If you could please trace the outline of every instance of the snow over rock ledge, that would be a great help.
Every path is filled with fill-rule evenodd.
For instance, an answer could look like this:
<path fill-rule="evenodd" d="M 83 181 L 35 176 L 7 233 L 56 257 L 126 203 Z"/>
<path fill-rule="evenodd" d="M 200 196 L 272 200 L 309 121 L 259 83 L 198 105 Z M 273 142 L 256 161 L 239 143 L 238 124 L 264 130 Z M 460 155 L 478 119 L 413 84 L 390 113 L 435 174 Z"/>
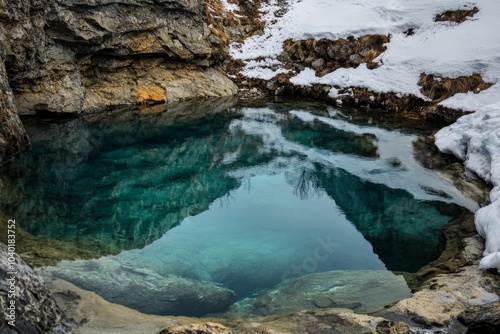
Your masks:
<path fill-rule="evenodd" d="M 466 168 L 494 186 L 490 194 L 490 199 L 492 203 L 478 210 L 475 216 L 475 222 L 478 232 L 486 241 L 486 248 L 483 254 L 484 258 L 480 261 L 480 268 L 496 268 L 500 274 L 500 102 L 487 105 L 481 108 L 475 113 L 461 117 L 457 122 L 439 131 L 435 136 L 435 145 L 443 152 L 453 154 L 464 161 Z"/>

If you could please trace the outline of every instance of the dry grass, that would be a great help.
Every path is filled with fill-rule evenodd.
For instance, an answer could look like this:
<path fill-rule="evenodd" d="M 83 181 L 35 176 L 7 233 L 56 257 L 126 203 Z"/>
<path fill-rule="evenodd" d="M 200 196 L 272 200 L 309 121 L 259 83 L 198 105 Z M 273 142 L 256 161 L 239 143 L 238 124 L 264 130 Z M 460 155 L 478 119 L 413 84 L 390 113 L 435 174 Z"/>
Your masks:
<path fill-rule="evenodd" d="M 246 1 L 228 0 L 229 3 L 233 3 L 239 5 L 240 10 L 235 12 L 227 11 L 222 4 L 220 0 L 205 0 L 204 14 L 212 34 L 218 37 L 222 47 L 227 46 L 231 40 L 235 40 L 242 41 L 249 36 L 263 31 L 265 23 L 260 20 L 261 14 L 260 9 L 262 3 L 267 2 L 267 0 Z M 244 27 L 239 36 L 230 35 L 228 28 L 237 26 Z"/>
<path fill-rule="evenodd" d="M 470 91 L 474 93 L 477 93 L 490 87 L 492 84 L 484 81 L 480 74 L 476 73 L 470 76 L 462 76 L 455 78 L 444 77 L 431 74 L 422 73 L 418 85 L 422 87 L 420 90 L 422 94 L 429 98 L 434 102 L 440 102 L 458 93 L 466 93 Z"/>
<path fill-rule="evenodd" d="M 219 38 L 222 45 L 227 45 L 229 41 L 229 37 L 225 31 L 224 26 L 230 23 L 235 20 L 233 13 L 226 11 L 222 4 L 220 0 L 206 0 L 204 8 L 204 14 L 212 34 L 213 34 Z"/>
<path fill-rule="evenodd" d="M 233 0 L 234 1 L 228 0 L 230 2 L 239 2 L 240 10 L 237 14 L 243 16 L 240 19 L 240 24 L 248 27 L 248 31 L 246 31 L 242 37 L 244 39 L 251 35 L 258 34 L 262 33 L 265 25 L 265 22 L 261 20 L 262 13 L 260 9 L 264 3 L 268 3 L 268 0 L 241 1 Z"/>
<path fill-rule="evenodd" d="M 434 19 L 435 22 L 440 22 L 445 21 L 452 22 L 461 23 L 468 19 L 472 17 L 479 11 L 477 7 L 473 7 L 472 9 L 466 10 L 455 10 L 451 11 L 451 10 L 445 12 L 441 14 L 436 15 Z"/>
<path fill-rule="evenodd" d="M 286 68 L 293 69 L 296 64 L 300 63 L 304 66 L 309 66 L 313 60 L 323 59 L 325 63 L 315 66 L 316 75 L 322 76 L 342 67 L 344 68 L 357 67 L 361 63 L 370 63 L 386 49 L 385 44 L 389 42 L 390 37 L 385 35 L 368 35 L 355 39 L 352 37 L 345 39 L 332 40 L 326 39 L 321 39 L 317 40 L 313 39 L 301 40 L 294 41 L 289 39 L 284 42 L 283 47 L 290 59 L 286 61 Z"/>

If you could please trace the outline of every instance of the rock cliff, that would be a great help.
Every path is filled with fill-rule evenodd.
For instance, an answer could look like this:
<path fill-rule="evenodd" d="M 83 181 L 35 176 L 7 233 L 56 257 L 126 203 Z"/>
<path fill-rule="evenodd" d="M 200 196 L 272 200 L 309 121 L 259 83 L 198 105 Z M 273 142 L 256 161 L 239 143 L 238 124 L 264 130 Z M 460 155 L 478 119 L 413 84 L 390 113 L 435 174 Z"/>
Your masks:
<path fill-rule="evenodd" d="M 1 0 L 0 5 L 0 42 L 2 46 L 0 66 L 1 101 L 2 105 L 0 139 L 0 163 L 6 160 L 28 144 L 28 140 L 16 115 L 16 107 L 18 114 L 33 114 L 44 111 L 73 113 L 88 112 L 119 105 L 164 103 L 194 97 L 203 97 L 233 95 L 238 89 L 218 68 L 228 42 L 222 43 L 212 25 L 208 24 L 212 12 L 207 10 L 208 2 L 199 0 L 72 0 L 68 1 L 58 0 L 43 1 L 33 0 Z"/>
<path fill-rule="evenodd" d="M 224 46 L 219 43 L 212 44 L 213 37 L 204 13 L 205 2 L 198 0 L 165 1 L 161 0 L 102 0 L 86 1 L 82 0 L 41 2 L 33 0 L 14 1 L 8 0 L 0 6 L 1 32 L 7 55 L 5 62 L 10 83 L 16 97 L 16 105 L 20 114 L 32 114 L 38 111 L 67 112 L 85 112 L 118 105 L 159 103 L 194 97 L 230 95 L 236 93 L 236 86 L 212 65 L 216 65 Z"/>
<path fill-rule="evenodd" d="M 0 54 L 0 165 L 9 160 L 24 148 L 29 146 L 29 140 L 25 132 L 21 122 L 17 114 L 14 102 L 14 97 L 7 81 L 6 71 L 3 63 L 3 59 Z M 0 50 L 2 46 L 0 41 Z"/>

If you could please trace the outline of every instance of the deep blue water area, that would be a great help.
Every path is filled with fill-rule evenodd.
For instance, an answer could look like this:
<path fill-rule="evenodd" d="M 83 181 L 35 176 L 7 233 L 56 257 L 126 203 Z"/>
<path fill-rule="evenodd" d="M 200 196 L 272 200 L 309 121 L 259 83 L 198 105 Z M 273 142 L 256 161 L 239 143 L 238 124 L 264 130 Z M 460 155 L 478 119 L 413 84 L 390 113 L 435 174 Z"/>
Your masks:
<path fill-rule="evenodd" d="M 1 185 L 0 209 L 16 219 L 24 230 L 36 237 L 67 243 L 96 255 L 94 260 L 66 260 L 45 269 L 46 273 L 66 279 L 107 299 L 149 313 L 162 314 L 201 315 L 225 312 L 236 314 L 273 314 L 291 310 L 277 307 L 262 309 L 263 296 L 284 294 L 287 284 L 301 282 L 302 286 L 326 284 L 320 292 L 335 300 L 335 293 L 351 294 L 349 307 L 363 311 L 371 311 L 409 295 L 409 290 L 401 277 L 391 271 L 415 272 L 439 256 L 441 229 L 464 209 L 474 210 L 477 205 L 458 191 L 450 182 L 435 171 L 425 169 L 415 158 L 412 143 L 427 131 L 376 124 L 371 118 L 353 115 L 327 105 L 307 103 L 262 103 L 256 107 L 224 102 L 200 102 L 168 107 L 160 111 L 116 110 L 104 113 L 65 118 L 24 118 L 34 148 L 3 170 L 4 181 Z M 364 299 L 367 284 L 375 287 L 380 305 Z M 311 299 L 295 307 L 319 308 Z M 134 289 L 142 290 L 142 294 L 129 293 Z M 300 300 L 300 295 L 285 297 Z"/>

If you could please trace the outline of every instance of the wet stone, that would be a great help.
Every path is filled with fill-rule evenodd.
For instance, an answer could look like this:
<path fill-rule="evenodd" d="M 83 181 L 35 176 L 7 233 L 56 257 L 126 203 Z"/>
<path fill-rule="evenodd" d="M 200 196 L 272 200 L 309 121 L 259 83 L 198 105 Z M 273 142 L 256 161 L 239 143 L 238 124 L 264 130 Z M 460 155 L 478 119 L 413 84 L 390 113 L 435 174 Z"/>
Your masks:
<path fill-rule="evenodd" d="M 334 303 L 332 299 L 327 296 L 317 296 L 314 301 L 315 306 L 316 306 L 319 308 L 327 308 L 333 305 Z"/>
<path fill-rule="evenodd" d="M 319 69 L 320 69 L 324 66 L 325 62 L 325 60 L 321 58 L 318 58 L 311 63 L 311 67 L 316 70 Z"/>

